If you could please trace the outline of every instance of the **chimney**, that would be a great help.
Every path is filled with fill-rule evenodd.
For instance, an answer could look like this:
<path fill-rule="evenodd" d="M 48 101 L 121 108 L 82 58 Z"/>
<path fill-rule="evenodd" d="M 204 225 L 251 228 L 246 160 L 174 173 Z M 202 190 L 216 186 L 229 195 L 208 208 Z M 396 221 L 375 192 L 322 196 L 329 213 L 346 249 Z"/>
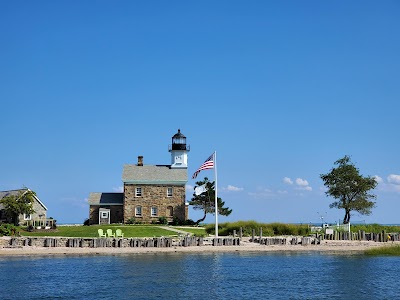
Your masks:
<path fill-rule="evenodd" d="M 138 156 L 138 161 L 137 166 L 143 166 L 143 156 Z"/>

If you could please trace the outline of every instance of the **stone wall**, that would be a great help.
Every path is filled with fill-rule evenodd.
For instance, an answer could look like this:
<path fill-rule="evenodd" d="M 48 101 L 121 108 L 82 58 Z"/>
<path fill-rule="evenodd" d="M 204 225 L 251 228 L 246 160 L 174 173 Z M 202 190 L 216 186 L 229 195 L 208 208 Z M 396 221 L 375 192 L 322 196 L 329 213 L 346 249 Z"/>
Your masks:
<path fill-rule="evenodd" d="M 89 224 L 91 225 L 95 224 L 99 224 L 99 208 L 109 208 L 110 210 L 110 223 L 114 224 L 115 223 L 123 223 L 123 206 L 121 205 L 101 206 L 97 205 L 90 205 L 89 212 Z"/>
<path fill-rule="evenodd" d="M 182 221 L 188 219 L 188 210 L 185 206 L 185 185 L 146 185 L 124 184 L 124 220 L 125 224 L 132 217 L 141 222 L 146 223 L 150 223 L 153 221 L 158 221 L 158 217 L 166 217 L 170 223 L 175 217 Z M 142 187 L 142 197 L 136 197 L 135 195 L 135 187 Z M 135 208 L 140 205 L 142 210 L 142 215 L 140 216 L 135 215 Z M 173 190 L 172 197 L 167 197 L 167 188 L 172 186 Z M 157 207 L 157 216 L 151 216 L 151 207 Z M 172 217 L 168 208 L 168 207 L 172 207 Z"/>

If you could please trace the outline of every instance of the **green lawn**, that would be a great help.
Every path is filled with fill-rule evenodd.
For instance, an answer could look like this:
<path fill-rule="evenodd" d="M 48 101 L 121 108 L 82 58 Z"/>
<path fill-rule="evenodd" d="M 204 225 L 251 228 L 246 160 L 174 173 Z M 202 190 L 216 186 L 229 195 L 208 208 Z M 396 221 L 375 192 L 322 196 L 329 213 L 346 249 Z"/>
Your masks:
<path fill-rule="evenodd" d="M 173 228 L 179 229 L 179 230 L 187 232 L 197 236 L 205 236 L 206 234 L 205 228 L 203 227 L 191 227 L 193 228 L 183 227 L 176 226 Z"/>
<path fill-rule="evenodd" d="M 106 226 L 102 225 L 93 225 L 89 226 L 58 226 L 56 231 L 48 231 L 28 232 L 21 229 L 20 232 L 22 236 L 48 236 L 71 237 L 98 237 L 98 229 L 100 228 L 104 230 L 111 228 L 114 233 L 116 229 L 121 229 L 124 234 L 124 237 L 150 237 L 171 236 L 176 235 L 176 232 L 159 228 L 158 226 L 148 225 L 110 225 Z"/>

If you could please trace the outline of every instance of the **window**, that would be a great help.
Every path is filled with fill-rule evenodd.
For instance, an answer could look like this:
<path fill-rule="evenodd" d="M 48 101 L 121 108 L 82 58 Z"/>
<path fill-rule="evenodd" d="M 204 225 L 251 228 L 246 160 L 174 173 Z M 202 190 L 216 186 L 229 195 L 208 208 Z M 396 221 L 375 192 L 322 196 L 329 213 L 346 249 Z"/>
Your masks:
<path fill-rule="evenodd" d="M 108 218 L 108 212 L 104 211 L 102 211 L 101 214 L 101 218 Z"/>
<path fill-rule="evenodd" d="M 173 195 L 173 188 L 172 187 L 168 187 L 167 190 L 167 197 L 172 197 Z"/>
<path fill-rule="evenodd" d="M 135 209 L 135 215 L 138 216 L 142 216 L 142 207 L 141 206 L 137 206 Z"/>
<path fill-rule="evenodd" d="M 31 220 L 32 218 L 31 214 L 24 214 L 24 220 Z"/>
<path fill-rule="evenodd" d="M 167 216 L 172 217 L 173 217 L 173 207 L 172 206 L 168 206 L 167 209 Z"/>
<path fill-rule="evenodd" d="M 158 215 L 158 211 L 157 207 L 152 207 L 151 210 L 151 216 L 153 217 Z"/>
<path fill-rule="evenodd" d="M 135 196 L 137 197 L 141 197 L 142 195 L 142 188 L 140 187 L 136 187 L 135 190 Z"/>

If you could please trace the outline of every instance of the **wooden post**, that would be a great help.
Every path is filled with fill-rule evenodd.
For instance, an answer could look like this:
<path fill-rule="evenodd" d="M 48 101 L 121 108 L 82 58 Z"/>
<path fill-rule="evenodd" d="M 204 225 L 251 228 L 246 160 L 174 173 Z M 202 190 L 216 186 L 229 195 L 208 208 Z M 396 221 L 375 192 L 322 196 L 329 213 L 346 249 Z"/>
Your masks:
<path fill-rule="evenodd" d="M 255 229 L 252 229 L 252 242 L 254 242 L 255 233 Z"/>
<path fill-rule="evenodd" d="M 233 233 L 233 237 L 236 238 L 236 230 L 234 230 Z"/>
<path fill-rule="evenodd" d="M 262 237 L 262 227 L 260 227 L 260 235 L 259 242 L 261 245 Z"/>
<path fill-rule="evenodd" d="M 239 232 L 239 238 L 242 239 L 242 233 L 243 235 L 242 227 L 240 227 Z"/>

